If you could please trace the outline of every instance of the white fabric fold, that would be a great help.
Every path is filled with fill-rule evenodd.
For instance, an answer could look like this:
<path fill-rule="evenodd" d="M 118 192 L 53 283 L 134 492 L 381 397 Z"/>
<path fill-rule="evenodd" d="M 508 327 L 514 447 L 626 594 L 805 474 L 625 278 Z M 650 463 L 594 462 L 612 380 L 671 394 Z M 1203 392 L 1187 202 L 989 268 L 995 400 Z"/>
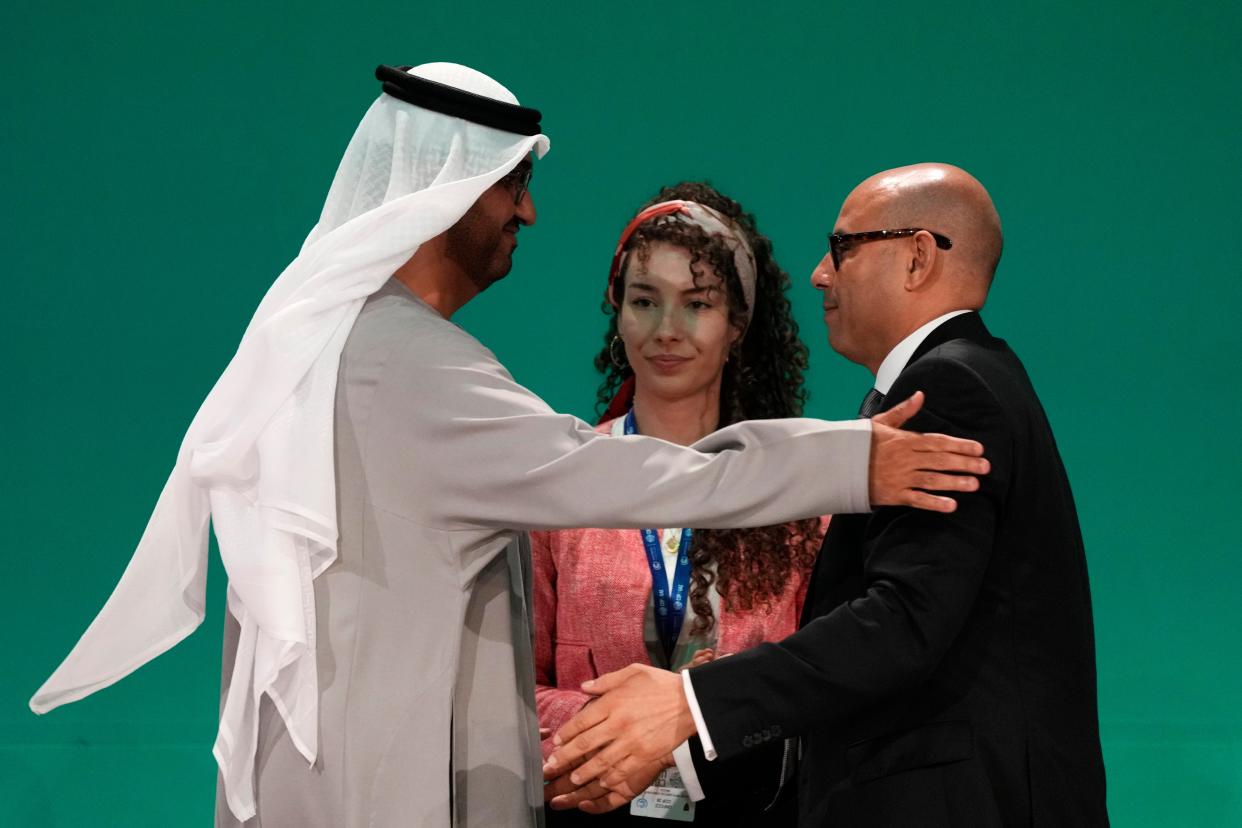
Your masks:
<path fill-rule="evenodd" d="M 520 136 L 435 113 L 382 94 L 368 109 L 345 152 L 319 219 L 297 256 L 271 286 L 250 322 L 236 353 L 192 421 L 148 525 L 115 591 L 65 660 L 31 699 L 30 708 L 41 714 L 114 683 L 185 638 L 204 618 L 209 520 L 213 526 L 228 579 L 227 607 L 241 625 L 241 638 L 214 748 L 231 810 L 242 821 L 254 815 L 254 764 L 260 698 L 269 695 L 299 751 L 310 764 L 317 758 L 318 698 L 313 579 L 335 560 L 337 536 L 333 417 L 339 356 L 361 306 L 426 241 L 452 226 L 484 192 L 531 152 L 541 157 L 550 145 L 545 135 Z M 461 65 L 436 63 L 408 70 L 413 74 L 510 103 L 518 100 L 493 79 Z"/>

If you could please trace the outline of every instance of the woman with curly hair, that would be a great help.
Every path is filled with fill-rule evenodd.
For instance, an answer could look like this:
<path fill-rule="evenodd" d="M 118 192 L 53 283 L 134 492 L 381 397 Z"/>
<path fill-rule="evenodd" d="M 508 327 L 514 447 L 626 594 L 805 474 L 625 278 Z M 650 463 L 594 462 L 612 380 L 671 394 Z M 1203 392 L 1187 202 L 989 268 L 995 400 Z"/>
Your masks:
<path fill-rule="evenodd" d="M 626 226 L 617 247 L 606 293 L 609 327 L 595 365 L 605 376 L 598 392 L 599 409 L 605 411 L 598 430 L 618 437 L 638 433 L 688 445 L 724 426 L 746 419 L 800 416 L 806 395 L 801 385 L 808 358 L 785 294 L 790 279 L 773 258 L 771 244 L 740 205 L 705 183 L 684 183 L 664 189 Z M 809 573 L 827 522 L 813 519 L 783 525 L 741 530 L 703 530 L 679 527 L 637 530 L 589 529 L 532 533 L 536 627 L 536 701 L 541 726 L 554 732 L 592 699 L 578 688 L 584 681 L 639 661 L 674 670 L 790 635 L 797 625 Z M 763 812 L 769 800 L 741 791 L 725 815 L 717 802 L 700 802 L 695 823 L 759 825 L 777 815 Z M 656 797 L 638 797 L 629 809 L 602 816 L 549 812 L 549 823 L 628 821 Z M 670 769 L 655 784 L 675 788 L 680 781 Z"/>

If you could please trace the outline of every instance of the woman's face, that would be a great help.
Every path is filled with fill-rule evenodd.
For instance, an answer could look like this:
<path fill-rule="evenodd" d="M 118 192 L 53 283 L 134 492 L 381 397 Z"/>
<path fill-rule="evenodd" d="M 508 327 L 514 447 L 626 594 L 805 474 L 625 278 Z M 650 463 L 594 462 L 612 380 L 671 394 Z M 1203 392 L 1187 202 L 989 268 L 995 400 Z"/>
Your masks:
<path fill-rule="evenodd" d="M 677 400 L 703 393 L 714 386 L 717 392 L 730 347 L 741 333 L 729 322 L 727 300 L 723 284 L 707 264 L 698 262 L 702 275 L 697 285 L 690 267 L 691 254 L 682 248 L 666 243 L 653 243 L 645 262 L 637 255 L 631 256 L 624 275 L 625 289 L 617 329 L 624 343 L 628 361 L 634 370 L 637 388 L 646 396 Z"/>

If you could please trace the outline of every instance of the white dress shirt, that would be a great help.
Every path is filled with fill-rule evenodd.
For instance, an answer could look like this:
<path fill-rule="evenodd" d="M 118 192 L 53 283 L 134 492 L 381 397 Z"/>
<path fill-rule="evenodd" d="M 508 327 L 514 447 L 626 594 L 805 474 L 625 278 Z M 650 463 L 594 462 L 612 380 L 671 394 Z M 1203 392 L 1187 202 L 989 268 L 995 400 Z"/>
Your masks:
<path fill-rule="evenodd" d="M 972 311 L 968 309 L 960 309 L 939 316 L 929 321 L 908 335 L 892 349 L 882 362 L 877 370 L 874 388 L 882 394 L 887 395 L 914 353 L 927 337 L 943 323 L 955 317 Z M 717 755 L 695 694 L 689 669 L 682 673 L 684 691 L 706 759 L 710 761 L 715 759 Z M 691 799 L 697 802 L 705 797 L 695 771 L 687 742 L 683 742 L 672 754 Z"/>

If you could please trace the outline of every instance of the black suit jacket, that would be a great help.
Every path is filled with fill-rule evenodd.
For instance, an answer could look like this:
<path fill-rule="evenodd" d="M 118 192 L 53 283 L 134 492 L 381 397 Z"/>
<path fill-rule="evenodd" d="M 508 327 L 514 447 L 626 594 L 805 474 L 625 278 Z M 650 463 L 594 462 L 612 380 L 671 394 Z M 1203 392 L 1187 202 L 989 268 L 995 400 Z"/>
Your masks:
<path fill-rule="evenodd" d="M 690 675 L 708 730 L 721 759 L 785 737 L 799 736 L 802 754 L 797 775 L 800 826 L 1107 826 L 1104 773 L 1098 734 L 1093 629 L 1087 570 L 1074 500 L 1048 421 L 1021 363 L 1004 342 L 991 336 L 976 313 L 945 321 L 921 344 L 885 399 L 889 406 L 923 389 L 927 404 L 907 427 L 973 438 L 982 442 L 993 467 L 976 494 L 957 494 L 958 511 L 948 515 L 894 507 L 833 519 L 814 572 L 800 630 L 786 639 L 696 668 Z M 715 762 L 699 763 L 701 781 L 711 797 Z"/>

